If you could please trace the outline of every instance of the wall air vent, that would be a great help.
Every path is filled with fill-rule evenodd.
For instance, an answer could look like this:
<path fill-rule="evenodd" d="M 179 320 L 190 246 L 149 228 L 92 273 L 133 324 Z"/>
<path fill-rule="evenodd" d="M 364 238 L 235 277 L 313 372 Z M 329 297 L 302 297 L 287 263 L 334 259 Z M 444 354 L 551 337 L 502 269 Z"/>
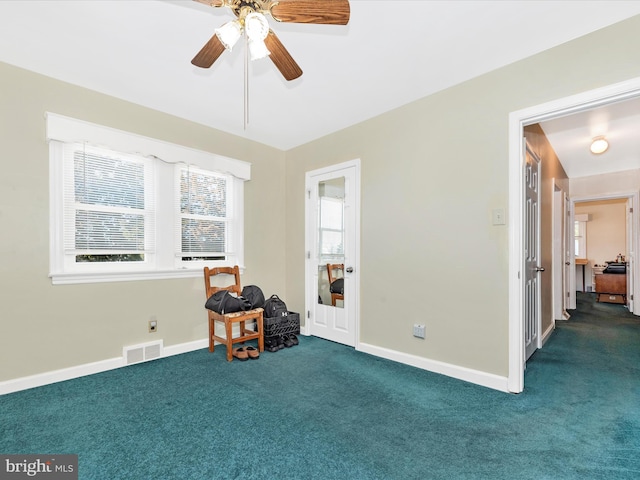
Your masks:
<path fill-rule="evenodd" d="M 129 365 L 142 362 L 162 358 L 163 340 L 157 341 L 141 344 L 123 347 L 123 357 L 125 361 L 125 365 Z"/>

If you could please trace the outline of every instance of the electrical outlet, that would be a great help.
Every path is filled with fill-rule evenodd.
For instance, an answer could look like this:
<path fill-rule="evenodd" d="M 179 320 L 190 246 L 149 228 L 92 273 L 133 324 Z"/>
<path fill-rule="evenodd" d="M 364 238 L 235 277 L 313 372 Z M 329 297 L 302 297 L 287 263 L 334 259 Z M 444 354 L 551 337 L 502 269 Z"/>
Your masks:
<path fill-rule="evenodd" d="M 419 324 L 414 324 L 413 329 L 413 336 L 415 337 L 424 339 L 426 335 L 425 330 L 426 330 L 425 325 Z"/>
<path fill-rule="evenodd" d="M 148 329 L 149 333 L 154 333 L 156 332 L 158 327 L 158 323 L 156 317 L 152 315 L 148 323 Z"/>

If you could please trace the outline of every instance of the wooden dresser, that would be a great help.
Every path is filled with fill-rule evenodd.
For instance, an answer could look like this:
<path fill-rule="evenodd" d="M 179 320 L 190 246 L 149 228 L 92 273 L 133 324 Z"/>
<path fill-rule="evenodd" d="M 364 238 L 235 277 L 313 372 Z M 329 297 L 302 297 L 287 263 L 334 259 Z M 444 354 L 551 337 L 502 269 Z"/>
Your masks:
<path fill-rule="evenodd" d="M 627 284 L 627 278 L 626 274 L 617 274 L 603 273 L 595 276 L 595 288 L 597 295 L 597 301 L 602 302 L 626 304 Z"/>

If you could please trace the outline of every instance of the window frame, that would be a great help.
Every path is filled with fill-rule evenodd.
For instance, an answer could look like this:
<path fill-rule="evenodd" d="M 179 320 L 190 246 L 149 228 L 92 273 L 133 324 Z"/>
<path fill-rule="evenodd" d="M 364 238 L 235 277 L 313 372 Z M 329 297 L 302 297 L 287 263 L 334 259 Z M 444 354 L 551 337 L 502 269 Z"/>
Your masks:
<path fill-rule="evenodd" d="M 238 265 L 244 270 L 244 182 L 250 179 L 250 164 L 245 162 L 78 120 L 47 112 L 46 117 L 50 173 L 50 257 L 49 276 L 54 284 L 67 284 L 200 277 L 204 265 L 212 267 Z M 64 180 L 64 144 L 83 143 L 122 153 L 150 159 L 153 164 L 153 186 L 156 212 L 153 233 L 155 237 L 155 252 L 145 255 L 145 262 L 78 262 L 69 260 L 70 255 L 64 253 L 64 223 L 65 219 Z M 229 249 L 234 255 L 227 255 L 225 260 L 207 261 L 183 261 L 177 256 L 181 246 L 176 244 L 176 222 L 180 222 L 179 201 L 179 179 L 174 178 L 179 165 L 190 165 L 198 169 L 226 177 L 231 189 L 231 198 L 226 198 L 234 218 L 227 223 L 233 231 L 230 240 L 234 243 Z"/>

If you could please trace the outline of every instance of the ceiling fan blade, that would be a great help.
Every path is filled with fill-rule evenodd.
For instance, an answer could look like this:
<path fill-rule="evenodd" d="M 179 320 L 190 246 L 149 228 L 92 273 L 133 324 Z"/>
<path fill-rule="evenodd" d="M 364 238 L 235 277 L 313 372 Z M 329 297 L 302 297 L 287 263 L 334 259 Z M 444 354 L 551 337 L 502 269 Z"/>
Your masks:
<path fill-rule="evenodd" d="M 224 5 L 224 1 L 222 0 L 193 0 L 195 1 L 209 6 L 216 7 L 220 7 Z"/>
<path fill-rule="evenodd" d="M 210 68 L 213 64 L 223 52 L 225 48 L 215 33 L 211 38 L 191 61 L 192 64 L 201 68 Z"/>
<path fill-rule="evenodd" d="M 349 22 L 350 14 L 350 6 L 348 0 L 281 0 L 272 2 L 269 8 L 271 14 L 274 19 L 281 22 L 300 23 L 325 24 L 345 25 Z"/>
<path fill-rule="evenodd" d="M 303 72 L 276 35 L 271 29 L 265 40 L 265 44 L 270 52 L 269 57 L 288 82 L 301 76 Z"/>

